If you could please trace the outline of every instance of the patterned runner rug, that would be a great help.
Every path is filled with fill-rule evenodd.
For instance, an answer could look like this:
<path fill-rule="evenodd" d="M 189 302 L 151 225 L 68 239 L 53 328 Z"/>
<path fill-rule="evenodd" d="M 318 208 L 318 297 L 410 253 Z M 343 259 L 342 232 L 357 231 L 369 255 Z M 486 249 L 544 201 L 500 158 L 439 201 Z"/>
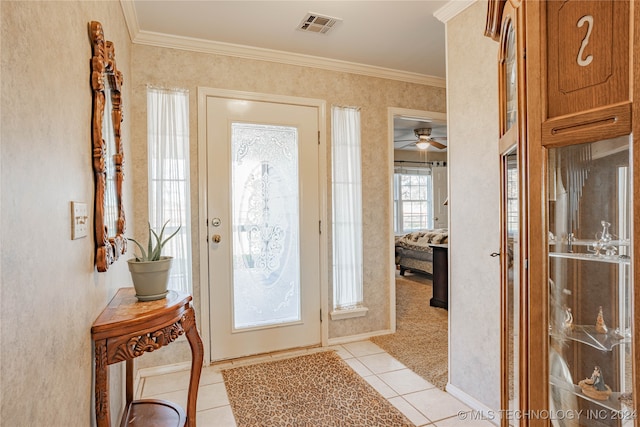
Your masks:
<path fill-rule="evenodd" d="M 356 373 L 334 351 L 325 351 L 293 358 L 228 369 L 222 372 L 231 405 L 238 427 L 277 427 L 281 426 L 306 427 L 332 427 L 399 426 L 414 427 L 409 420 Z"/>
<path fill-rule="evenodd" d="M 432 287 L 431 282 L 426 276 L 408 273 L 404 278 L 396 273 L 396 311 L 397 321 L 395 333 L 371 338 L 371 340 L 400 362 L 437 387 L 444 390 L 447 382 L 448 374 L 448 312 L 444 309 L 430 306 L 429 301 L 432 296 Z"/>

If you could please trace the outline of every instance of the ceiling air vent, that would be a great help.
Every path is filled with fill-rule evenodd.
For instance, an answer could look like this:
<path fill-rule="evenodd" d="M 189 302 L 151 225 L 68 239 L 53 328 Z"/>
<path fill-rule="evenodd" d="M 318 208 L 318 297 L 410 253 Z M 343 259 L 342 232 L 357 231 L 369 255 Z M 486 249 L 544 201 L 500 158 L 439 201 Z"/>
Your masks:
<path fill-rule="evenodd" d="M 298 29 L 302 31 L 326 34 L 333 28 L 335 24 L 342 20 L 338 18 L 329 17 L 314 13 L 308 13 L 299 24 Z"/>

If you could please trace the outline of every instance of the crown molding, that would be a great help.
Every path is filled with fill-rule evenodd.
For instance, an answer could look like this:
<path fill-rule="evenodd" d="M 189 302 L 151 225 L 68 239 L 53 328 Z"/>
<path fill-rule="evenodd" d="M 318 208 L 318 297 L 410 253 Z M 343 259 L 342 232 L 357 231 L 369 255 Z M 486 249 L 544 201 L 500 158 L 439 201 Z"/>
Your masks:
<path fill-rule="evenodd" d="M 299 66 L 310 67 L 328 70 L 376 77 L 445 88 L 446 84 L 445 79 L 421 74 L 408 72 L 325 58 L 254 47 L 206 40 L 144 31 L 139 31 L 131 41 L 137 44 L 176 49 L 220 55 L 231 56 L 247 59 L 267 61 Z"/>
<path fill-rule="evenodd" d="M 247 59 L 266 61 L 328 70 L 394 80 L 442 88 L 446 88 L 446 79 L 418 73 L 414 73 L 325 58 L 254 47 L 165 34 L 140 30 L 133 2 L 126 0 L 120 0 L 132 43 L 145 45 L 236 57 Z"/>
<path fill-rule="evenodd" d="M 125 20 L 126 25 L 128 29 L 130 40 L 134 40 L 136 36 L 140 31 L 140 29 L 134 4 L 133 1 L 120 0 L 120 2 L 123 13 Z"/>
<path fill-rule="evenodd" d="M 446 23 L 451 19 L 456 16 L 477 1 L 475 0 L 451 0 L 433 13 L 434 17 L 444 23 Z"/>

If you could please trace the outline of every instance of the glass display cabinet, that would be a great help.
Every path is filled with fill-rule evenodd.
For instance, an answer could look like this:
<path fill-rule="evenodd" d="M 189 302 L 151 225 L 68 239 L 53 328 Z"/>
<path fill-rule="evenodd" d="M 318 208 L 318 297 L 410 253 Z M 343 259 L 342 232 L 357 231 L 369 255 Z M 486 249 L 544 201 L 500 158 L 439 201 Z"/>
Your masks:
<path fill-rule="evenodd" d="M 549 348 L 548 356 L 550 413 L 559 415 L 553 425 L 568 426 L 632 425 L 635 414 L 632 398 L 632 308 L 631 241 L 632 217 L 630 159 L 630 136 L 547 149 L 548 179 L 548 292 Z"/>
<path fill-rule="evenodd" d="M 495 17 L 500 19 L 500 25 L 495 27 L 499 32 L 491 35 L 492 29 L 487 28 L 486 33 L 499 42 L 498 64 L 499 86 L 499 141 L 501 197 L 500 212 L 500 245 L 501 343 L 501 415 L 500 420 L 502 427 L 518 425 L 518 420 L 509 415 L 518 413 L 520 392 L 519 367 L 520 348 L 519 344 L 520 314 L 520 289 L 522 284 L 521 253 L 521 226 L 524 216 L 521 175 L 519 173 L 522 158 L 525 124 L 525 118 L 522 114 L 525 110 L 523 86 L 521 82 L 524 63 L 524 52 L 521 34 L 522 22 L 521 1 L 510 1 L 505 3 L 501 10 L 495 12 Z"/>
<path fill-rule="evenodd" d="M 499 108 L 499 144 L 501 183 L 501 426 L 543 427 L 639 426 L 638 403 L 640 384 L 639 356 L 640 292 L 635 291 L 640 275 L 635 254 L 640 250 L 638 204 L 640 200 L 640 31 L 640 6 L 632 1 L 569 0 L 555 1 L 488 0 L 485 34 L 498 42 Z"/>

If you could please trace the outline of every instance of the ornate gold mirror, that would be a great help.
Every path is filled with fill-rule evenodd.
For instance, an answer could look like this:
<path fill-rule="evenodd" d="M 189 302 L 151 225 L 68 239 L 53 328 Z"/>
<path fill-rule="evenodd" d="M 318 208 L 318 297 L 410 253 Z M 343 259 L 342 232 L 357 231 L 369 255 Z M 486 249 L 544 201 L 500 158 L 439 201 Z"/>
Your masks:
<path fill-rule="evenodd" d="M 91 64 L 91 82 L 93 93 L 92 135 L 93 157 L 93 166 L 96 186 L 94 219 L 95 229 L 96 255 L 95 263 L 98 271 L 103 272 L 126 251 L 125 226 L 125 218 L 122 200 L 123 166 L 123 149 L 121 137 L 122 108 L 121 103 L 121 87 L 123 79 L 121 72 L 117 70 L 113 42 L 105 41 L 102 25 L 93 20 L 90 24 L 90 32 L 93 54 Z"/>

